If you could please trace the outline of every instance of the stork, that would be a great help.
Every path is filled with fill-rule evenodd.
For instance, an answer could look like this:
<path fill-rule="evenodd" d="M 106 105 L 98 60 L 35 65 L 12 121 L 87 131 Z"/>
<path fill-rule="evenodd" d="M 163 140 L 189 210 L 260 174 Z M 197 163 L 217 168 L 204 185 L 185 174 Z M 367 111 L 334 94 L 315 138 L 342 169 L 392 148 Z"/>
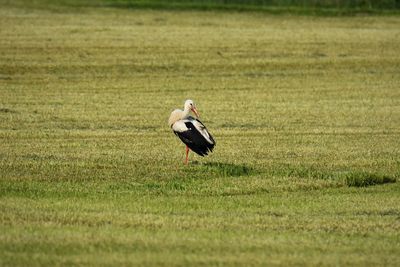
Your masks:
<path fill-rule="evenodd" d="M 193 101 L 189 99 L 185 101 L 184 110 L 177 109 L 172 112 L 169 118 L 168 123 L 174 132 L 186 146 L 186 155 L 185 164 L 188 164 L 189 149 L 201 156 L 205 156 L 212 151 L 216 143 L 215 141 L 203 123 L 199 119 L 199 114 Z M 196 118 L 189 116 L 190 112 L 192 112 L 195 114 Z"/>

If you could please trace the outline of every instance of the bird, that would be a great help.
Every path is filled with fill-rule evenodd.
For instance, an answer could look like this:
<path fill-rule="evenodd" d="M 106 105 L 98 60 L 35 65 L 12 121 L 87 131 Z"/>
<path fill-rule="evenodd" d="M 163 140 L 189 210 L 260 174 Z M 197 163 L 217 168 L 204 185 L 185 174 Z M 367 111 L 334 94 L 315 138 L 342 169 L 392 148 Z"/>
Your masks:
<path fill-rule="evenodd" d="M 175 135 L 179 137 L 182 142 L 186 145 L 186 153 L 185 164 L 188 164 L 189 151 L 191 150 L 197 154 L 201 156 L 208 155 L 209 152 L 212 152 L 216 143 L 214 139 L 205 126 L 199 119 L 200 115 L 196 108 L 194 101 L 189 99 L 185 101 L 184 110 L 176 109 L 172 112 L 169 118 L 168 123 Z M 193 112 L 196 118 L 189 116 L 190 112 Z"/>

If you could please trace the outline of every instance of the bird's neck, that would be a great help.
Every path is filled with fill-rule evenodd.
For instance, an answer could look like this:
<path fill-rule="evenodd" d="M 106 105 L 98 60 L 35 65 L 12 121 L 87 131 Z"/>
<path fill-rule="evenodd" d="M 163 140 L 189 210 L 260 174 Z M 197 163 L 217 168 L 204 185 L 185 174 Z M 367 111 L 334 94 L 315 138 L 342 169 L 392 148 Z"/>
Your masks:
<path fill-rule="evenodd" d="M 189 108 L 185 109 L 184 109 L 182 113 L 182 119 L 184 119 L 189 116 L 190 110 Z"/>

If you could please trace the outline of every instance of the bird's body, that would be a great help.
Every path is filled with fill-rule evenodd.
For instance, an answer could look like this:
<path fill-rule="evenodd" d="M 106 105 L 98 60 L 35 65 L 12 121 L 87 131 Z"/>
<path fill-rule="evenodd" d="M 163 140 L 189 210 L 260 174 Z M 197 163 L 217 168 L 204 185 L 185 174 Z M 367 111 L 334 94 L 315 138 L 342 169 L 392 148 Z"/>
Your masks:
<path fill-rule="evenodd" d="M 185 163 L 189 162 L 188 161 L 188 156 L 189 148 L 196 153 L 201 156 L 205 156 L 212 151 L 215 145 L 215 141 L 202 122 L 196 118 L 189 116 L 190 111 L 193 111 L 197 117 L 199 116 L 194 104 L 192 100 L 187 100 L 185 103 L 185 108 L 182 110 L 177 109 L 172 112 L 168 121 L 169 125 L 172 129 L 175 134 L 179 137 L 182 142 L 186 144 L 186 159 Z"/>

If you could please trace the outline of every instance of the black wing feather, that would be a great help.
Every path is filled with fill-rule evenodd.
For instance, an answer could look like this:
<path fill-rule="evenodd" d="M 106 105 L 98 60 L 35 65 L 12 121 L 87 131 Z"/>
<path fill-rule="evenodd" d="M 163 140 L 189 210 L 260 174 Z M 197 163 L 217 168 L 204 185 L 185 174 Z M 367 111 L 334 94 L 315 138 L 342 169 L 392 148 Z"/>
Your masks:
<path fill-rule="evenodd" d="M 193 122 L 187 121 L 189 122 L 185 122 L 185 124 L 189 130 L 182 132 L 174 132 L 190 149 L 196 153 L 201 156 L 205 156 L 206 155 L 213 150 L 214 146 L 215 146 L 215 142 L 212 136 L 210 134 L 210 138 L 213 142 L 211 145 L 195 127 L 192 123 Z"/>

